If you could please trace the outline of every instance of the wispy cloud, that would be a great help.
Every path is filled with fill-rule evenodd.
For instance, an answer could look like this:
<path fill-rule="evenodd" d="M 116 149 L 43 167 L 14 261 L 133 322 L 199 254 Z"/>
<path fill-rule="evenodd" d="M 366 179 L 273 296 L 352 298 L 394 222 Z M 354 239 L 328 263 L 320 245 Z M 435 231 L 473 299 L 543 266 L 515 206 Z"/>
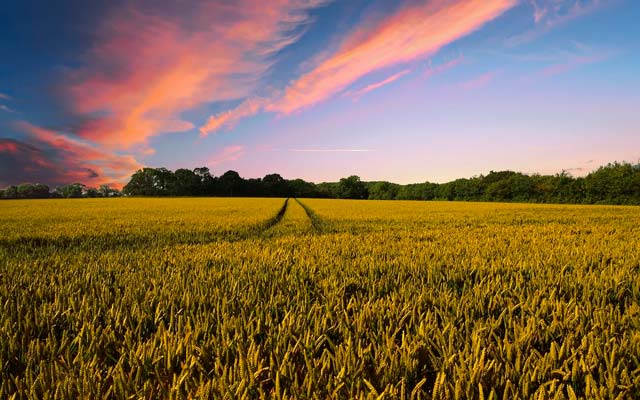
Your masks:
<path fill-rule="evenodd" d="M 500 54 L 500 56 L 506 57 L 516 62 L 526 64 L 527 68 L 532 68 L 534 72 L 524 77 L 523 76 L 522 81 L 527 82 L 535 81 L 557 75 L 566 73 L 585 65 L 594 64 L 606 61 L 622 53 L 615 49 L 599 48 L 583 42 L 575 41 L 568 41 L 570 42 L 557 43 L 555 48 L 549 49 L 543 53 L 535 53 L 527 54 L 517 53 L 513 54 L 507 53 Z"/>
<path fill-rule="evenodd" d="M 572 70 L 580 66 L 600 62 L 606 60 L 611 57 L 611 53 L 600 53 L 602 54 L 580 55 L 574 55 L 567 57 L 567 59 L 561 62 L 550 65 L 542 70 L 542 74 L 545 76 L 551 76 L 561 74 Z"/>
<path fill-rule="evenodd" d="M 544 35 L 553 29 L 576 19 L 594 12 L 603 7 L 613 3 L 617 0 L 530 0 L 529 3 L 531 7 L 534 26 L 533 28 L 508 39 L 507 45 L 515 46 L 532 41 Z"/>
<path fill-rule="evenodd" d="M 516 0 L 457 0 L 446 2 L 428 2 L 424 4 L 404 7 L 394 15 L 371 28 L 367 23 L 362 24 L 363 28 L 357 29 L 345 38 L 339 50 L 291 84 L 280 99 L 267 107 L 269 111 L 288 114 L 310 106 L 325 100 L 367 74 L 397 64 L 409 62 L 435 53 L 444 46 L 476 30 L 489 21 L 494 19 L 516 4 Z"/>
<path fill-rule="evenodd" d="M 435 53 L 444 46 L 476 30 L 517 4 L 517 0 L 453 0 L 445 2 L 430 2 L 402 6 L 394 15 L 381 21 L 367 20 L 363 21 L 358 28 L 346 35 L 337 50 L 324 56 L 317 64 L 260 107 L 246 107 L 240 106 L 229 114 L 228 118 L 237 121 L 233 116 L 245 117 L 249 115 L 246 111 L 250 110 L 256 113 L 263 110 L 280 114 L 290 114 L 321 102 L 338 93 L 370 73 L 392 66 L 417 60 Z M 224 115 L 213 116 L 212 128 L 220 128 L 220 121 L 226 120 Z M 389 83 L 382 81 L 368 89 L 370 91 Z M 214 130 L 206 128 L 207 133 Z"/>
<path fill-rule="evenodd" d="M 245 154 L 245 150 L 244 146 L 240 145 L 234 145 L 223 148 L 220 152 L 216 154 L 209 160 L 208 165 L 217 165 L 228 162 L 235 161 L 241 158 Z"/>
<path fill-rule="evenodd" d="M 153 12 L 140 6 L 126 6 L 107 16 L 97 31 L 97 42 L 83 57 L 83 66 L 68 73 L 65 91 L 72 108 L 84 121 L 77 133 L 84 138 L 116 148 L 127 148 L 139 143 L 144 143 L 151 137 L 162 133 L 187 131 L 194 128 L 192 123 L 181 118 L 182 112 L 210 102 L 238 99 L 252 94 L 261 78 L 273 63 L 272 55 L 299 38 L 296 28 L 308 20 L 307 11 L 325 2 L 325 0 L 277 0 L 266 2 L 240 0 L 236 2 L 198 2 L 186 12 L 173 12 L 163 3 L 154 6 Z"/>
<path fill-rule="evenodd" d="M 463 63 L 465 59 L 463 55 L 461 55 L 453 59 L 440 64 L 434 66 L 431 60 L 428 61 L 428 66 L 424 73 L 425 78 L 429 79 L 437 75 L 439 75 Z"/>
<path fill-rule="evenodd" d="M 492 82 L 496 76 L 498 72 L 496 71 L 492 71 L 480 75 L 473 78 L 469 80 L 459 83 L 458 85 L 461 89 L 468 90 L 472 90 L 479 89 L 486 86 Z"/>
<path fill-rule="evenodd" d="M 235 108 L 210 117 L 204 125 L 200 129 L 200 136 L 204 137 L 224 127 L 228 129 L 232 127 L 241 119 L 255 114 L 262 109 L 267 100 L 260 98 L 255 98 L 250 98 L 244 101 L 238 106 Z"/>
<path fill-rule="evenodd" d="M 10 113 L 16 113 L 16 111 L 4 104 L 0 104 L 0 110 Z M 9 101 L 13 99 L 9 96 L 3 93 L 0 93 L 0 100 L 5 100 Z"/>
<path fill-rule="evenodd" d="M 370 92 L 392 83 L 411 72 L 410 68 L 404 70 L 390 76 L 385 79 L 368 85 L 360 89 L 353 91 L 345 92 L 344 96 L 353 98 L 358 99 L 364 95 Z"/>
<path fill-rule="evenodd" d="M 603 56 L 592 56 L 590 57 L 576 57 L 571 59 L 564 63 L 560 64 L 555 64 L 545 68 L 542 72 L 543 75 L 549 76 L 561 74 L 565 72 L 569 71 L 582 65 L 596 63 L 607 58 Z"/>

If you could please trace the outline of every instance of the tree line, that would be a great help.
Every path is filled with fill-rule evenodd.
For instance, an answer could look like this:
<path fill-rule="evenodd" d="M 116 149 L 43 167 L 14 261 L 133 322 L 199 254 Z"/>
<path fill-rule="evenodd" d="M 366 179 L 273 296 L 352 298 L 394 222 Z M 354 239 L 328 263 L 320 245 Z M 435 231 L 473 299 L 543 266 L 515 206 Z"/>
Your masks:
<path fill-rule="evenodd" d="M 490 201 L 513 202 L 591 204 L 640 204 L 640 164 L 622 163 L 615 162 L 601 167 L 584 177 L 574 177 L 565 171 L 554 175 L 526 174 L 510 171 L 491 172 L 486 175 L 464 178 L 441 184 L 430 182 L 402 185 L 384 181 L 364 182 L 356 175 L 341 179 L 337 182 L 328 182 L 317 184 L 300 179 L 288 180 L 277 174 L 269 174 L 262 178 L 242 178 L 236 171 L 228 171 L 220 176 L 214 176 L 207 167 L 171 171 L 165 168 L 144 168 L 135 172 L 128 183 L 123 187 L 122 192 L 104 185 L 97 189 L 77 183 L 60 187 L 51 192 L 45 184 L 24 184 L 0 190 L 0 198 L 9 199 L 15 198 L 84 197 L 149 196 L 207 196 L 230 197 L 281 197 L 404 200 Z"/>
<path fill-rule="evenodd" d="M 19 185 L 12 185 L 0 190 L 0 199 L 32 199 L 55 198 L 88 198 L 111 197 L 118 197 L 122 196 L 122 192 L 107 185 L 102 185 L 98 188 L 92 188 L 80 183 L 74 183 L 57 187 L 52 190 L 47 185 L 39 183 L 23 183 Z"/>

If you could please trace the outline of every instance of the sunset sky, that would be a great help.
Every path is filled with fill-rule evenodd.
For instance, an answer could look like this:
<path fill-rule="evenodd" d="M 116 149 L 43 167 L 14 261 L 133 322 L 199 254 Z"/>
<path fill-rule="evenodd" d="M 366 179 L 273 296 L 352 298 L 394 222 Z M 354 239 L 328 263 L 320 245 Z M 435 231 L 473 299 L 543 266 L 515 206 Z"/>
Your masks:
<path fill-rule="evenodd" d="M 121 186 L 135 170 L 144 166 L 175 168 L 208 166 L 215 176 L 231 169 L 246 177 L 260 177 L 272 172 L 316 182 L 331 181 L 356 173 L 364 180 L 387 180 L 399 183 L 440 182 L 506 169 L 532 173 L 555 173 L 564 170 L 580 176 L 609 161 L 640 161 L 640 1 L 632 0 L 358 0 L 180 1 L 80 0 L 56 1 L 8 0 L 0 6 L 0 187 L 23 182 L 41 182 L 53 186 L 74 182 L 95 186 L 105 183 Z"/>

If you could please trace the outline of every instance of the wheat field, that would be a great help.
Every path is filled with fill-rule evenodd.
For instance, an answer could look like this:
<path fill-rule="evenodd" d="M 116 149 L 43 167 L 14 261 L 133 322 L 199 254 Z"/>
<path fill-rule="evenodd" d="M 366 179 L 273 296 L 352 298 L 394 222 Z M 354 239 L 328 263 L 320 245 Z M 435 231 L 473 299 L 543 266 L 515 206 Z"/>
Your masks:
<path fill-rule="evenodd" d="M 640 209 L 631 207 L 533 205 L 518 204 L 298 199 L 125 199 L 5 201 L 0 205 L 0 399 L 143 398 L 262 399 L 633 399 L 640 395 Z"/>

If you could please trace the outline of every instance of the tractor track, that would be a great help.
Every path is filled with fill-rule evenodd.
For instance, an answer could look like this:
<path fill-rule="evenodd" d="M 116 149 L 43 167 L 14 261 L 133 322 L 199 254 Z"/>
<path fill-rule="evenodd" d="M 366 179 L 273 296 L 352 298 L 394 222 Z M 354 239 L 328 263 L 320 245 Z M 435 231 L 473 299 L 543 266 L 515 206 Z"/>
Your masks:
<path fill-rule="evenodd" d="M 311 222 L 312 226 L 316 233 L 325 233 L 331 230 L 328 223 L 320 218 L 312 209 L 302 202 L 296 197 L 295 200 L 304 210 Z"/>

